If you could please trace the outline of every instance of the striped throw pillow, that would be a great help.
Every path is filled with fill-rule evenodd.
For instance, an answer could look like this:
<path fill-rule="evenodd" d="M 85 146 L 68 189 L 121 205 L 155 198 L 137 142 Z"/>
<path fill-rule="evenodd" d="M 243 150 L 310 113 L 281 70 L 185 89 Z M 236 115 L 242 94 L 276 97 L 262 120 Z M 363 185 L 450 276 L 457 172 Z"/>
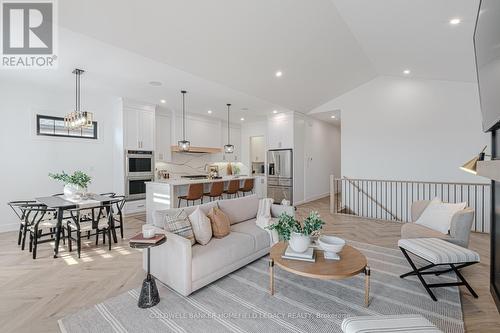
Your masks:
<path fill-rule="evenodd" d="M 196 244 L 195 243 L 195 239 L 192 227 L 185 210 L 181 210 L 172 215 L 166 215 L 164 222 L 164 228 L 165 230 L 183 237 L 189 239 L 192 245 Z"/>

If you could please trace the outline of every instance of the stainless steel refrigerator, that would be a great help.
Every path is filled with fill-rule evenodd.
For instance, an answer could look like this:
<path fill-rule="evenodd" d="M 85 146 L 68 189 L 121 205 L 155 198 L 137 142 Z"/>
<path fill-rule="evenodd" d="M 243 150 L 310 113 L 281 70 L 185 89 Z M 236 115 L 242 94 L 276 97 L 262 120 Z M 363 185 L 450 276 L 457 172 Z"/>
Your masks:
<path fill-rule="evenodd" d="M 280 203 L 284 199 L 289 200 L 292 205 L 293 203 L 293 154 L 292 149 L 277 149 L 275 150 L 269 150 L 267 154 L 267 161 L 268 165 L 267 174 L 267 195 L 269 198 L 273 198 L 275 203 Z"/>

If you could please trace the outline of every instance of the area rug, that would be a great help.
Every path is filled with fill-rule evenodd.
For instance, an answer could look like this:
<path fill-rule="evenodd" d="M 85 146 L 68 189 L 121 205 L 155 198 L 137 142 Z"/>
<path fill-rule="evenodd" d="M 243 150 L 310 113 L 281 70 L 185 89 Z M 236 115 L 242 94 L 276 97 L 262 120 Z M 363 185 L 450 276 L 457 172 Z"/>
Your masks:
<path fill-rule="evenodd" d="M 59 321 L 60 331 L 69 333 L 90 332 L 234 332 L 341 332 L 340 325 L 344 318 L 358 315 L 419 314 L 427 318 L 445 332 L 463 332 L 464 328 L 460 297 L 458 287 L 439 288 L 434 290 L 438 302 L 433 302 L 415 276 L 400 280 L 399 275 L 409 271 L 409 266 L 399 250 L 354 242 L 348 242 L 365 254 L 371 269 L 371 281 L 370 304 L 368 308 L 364 307 L 364 275 L 338 281 L 303 278 L 275 267 L 275 296 L 270 296 L 267 289 L 269 282 L 267 257 L 262 258 L 194 293 L 187 297 L 181 296 L 162 284 L 158 284 L 161 301 L 156 307 L 141 310 L 137 305 L 139 288 L 110 299 L 93 307 L 68 316 Z M 426 276 L 430 283 L 439 279 L 456 280 L 455 275 L 449 274 L 438 277 Z"/>

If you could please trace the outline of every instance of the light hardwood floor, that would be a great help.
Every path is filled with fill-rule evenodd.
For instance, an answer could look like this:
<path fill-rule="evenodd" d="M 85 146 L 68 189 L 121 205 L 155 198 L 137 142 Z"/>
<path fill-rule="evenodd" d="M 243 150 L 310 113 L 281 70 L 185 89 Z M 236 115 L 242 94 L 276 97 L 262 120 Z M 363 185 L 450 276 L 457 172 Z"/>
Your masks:
<path fill-rule="evenodd" d="M 144 222 L 144 216 L 126 218 L 125 239 L 115 244 L 111 253 L 101 243 L 97 248 L 92 241 L 85 243 L 81 259 L 77 259 L 75 251 L 71 254 L 64 250 L 58 260 L 51 257 L 52 249 L 50 244 L 40 244 L 38 259 L 32 260 L 28 251 L 21 252 L 17 245 L 17 234 L 13 232 L 0 234 L 0 332 L 58 332 L 57 319 L 134 288 L 139 287 L 144 277 L 141 252 L 128 247 L 128 238 L 137 233 Z M 473 234 L 471 241 L 471 248 L 480 252 L 482 263 L 464 269 L 464 274 L 479 295 L 479 299 L 472 298 L 467 291 L 462 290 L 464 317 L 467 332 L 499 332 L 500 318 L 489 292 L 489 235 Z M 322 199 L 299 207 L 296 214 L 302 218 L 312 210 L 317 210 L 326 222 L 325 233 L 332 233 L 348 239 L 394 248 L 400 236 L 400 225 L 392 222 L 375 221 L 346 216 L 330 215 L 328 199 Z"/>

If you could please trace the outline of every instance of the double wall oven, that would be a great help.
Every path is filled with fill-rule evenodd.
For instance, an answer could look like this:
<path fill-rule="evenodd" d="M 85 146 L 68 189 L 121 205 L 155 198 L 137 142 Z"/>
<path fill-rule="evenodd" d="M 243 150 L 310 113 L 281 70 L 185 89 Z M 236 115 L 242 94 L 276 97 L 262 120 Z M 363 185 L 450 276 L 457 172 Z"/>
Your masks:
<path fill-rule="evenodd" d="M 146 198 L 146 187 L 145 182 L 154 181 L 154 156 L 153 151 L 126 150 L 126 154 L 125 177 L 126 175 L 125 186 L 125 192 L 127 200 L 138 200 Z"/>

